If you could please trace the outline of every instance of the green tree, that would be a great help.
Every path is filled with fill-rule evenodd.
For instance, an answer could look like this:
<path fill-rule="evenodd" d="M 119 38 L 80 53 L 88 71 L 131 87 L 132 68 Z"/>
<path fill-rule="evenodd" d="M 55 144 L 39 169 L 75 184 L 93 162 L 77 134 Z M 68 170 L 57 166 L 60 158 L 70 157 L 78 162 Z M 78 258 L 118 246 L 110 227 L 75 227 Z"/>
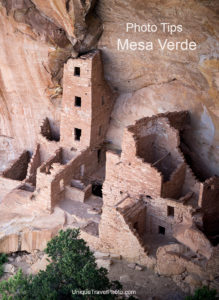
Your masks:
<path fill-rule="evenodd" d="M 3 264 L 7 262 L 8 260 L 7 259 L 7 255 L 5 254 L 0 254 L 0 276 L 1 278 L 4 273 L 4 271 Z"/>
<path fill-rule="evenodd" d="M 218 299 L 217 295 L 217 291 L 213 289 L 209 289 L 209 288 L 205 286 L 201 288 L 200 288 L 195 291 L 194 295 L 186 297 L 185 300 L 214 300 Z"/>
<path fill-rule="evenodd" d="M 73 230 L 69 229 L 65 231 L 60 231 L 59 235 L 52 239 L 47 245 L 45 251 L 48 255 L 50 262 L 45 271 L 41 271 L 35 276 L 26 276 L 20 271 L 13 277 L 8 280 L 0 283 L 0 292 L 4 300 L 28 300 L 32 299 L 41 300 L 55 300 L 70 299 L 97 300 L 102 299 L 111 300 L 118 299 L 117 295 L 110 294 L 104 295 L 81 295 L 76 292 L 96 290 L 98 291 L 113 290 L 117 290 L 122 288 L 121 284 L 116 281 L 110 281 L 107 276 L 107 270 L 103 268 L 98 268 L 93 253 L 92 253 L 84 240 L 79 238 L 79 230 Z"/>

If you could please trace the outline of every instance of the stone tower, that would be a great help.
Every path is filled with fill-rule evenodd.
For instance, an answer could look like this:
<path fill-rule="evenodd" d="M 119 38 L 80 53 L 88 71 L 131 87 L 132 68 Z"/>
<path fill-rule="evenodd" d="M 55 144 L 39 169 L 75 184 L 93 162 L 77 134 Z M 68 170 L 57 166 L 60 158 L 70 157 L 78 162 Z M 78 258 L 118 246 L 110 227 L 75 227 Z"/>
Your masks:
<path fill-rule="evenodd" d="M 101 55 L 100 51 L 96 50 L 75 59 L 70 59 L 64 67 L 63 96 L 61 122 L 60 135 L 61 133 L 61 144 L 65 147 L 70 147 L 81 151 L 89 147 L 94 148 L 99 146 L 103 143 L 109 123 L 111 111 L 114 103 L 114 98 L 110 89 L 104 79 Z"/>

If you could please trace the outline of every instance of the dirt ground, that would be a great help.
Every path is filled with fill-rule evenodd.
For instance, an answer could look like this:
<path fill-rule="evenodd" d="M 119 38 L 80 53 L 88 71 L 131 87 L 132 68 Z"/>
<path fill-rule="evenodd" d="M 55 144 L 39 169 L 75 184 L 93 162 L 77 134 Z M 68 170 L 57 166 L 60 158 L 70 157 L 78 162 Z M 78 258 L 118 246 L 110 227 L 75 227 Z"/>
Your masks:
<path fill-rule="evenodd" d="M 113 264 L 111 265 L 109 275 L 110 279 L 114 280 L 118 280 L 122 283 L 124 290 L 128 291 L 132 290 L 136 291 L 136 296 L 141 300 L 174 300 L 183 300 L 185 297 L 185 295 L 175 283 L 170 279 L 166 277 L 157 275 L 152 271 L 148 269 L 144 268 L 143 270 L 136 270 L 131 268 L 132 264 L 127 263 L 123 260 L 113 260 Z"/>
<path fill-rule="evenodd" d="M 108 266 L 110 280 L 116 280 L 120 281 L 123 286 L 123 291 L 134 291 L 136 297 L 140 300 L 184 300 L 185 295 L 175 283 L 170 279 L 166 277 L 160 276 L 156 274 L 151 270 L 129 263 L 122 259 L 114 258 L 108 258 L 101 260 L 101 261 L 106 263 L 106 267 Z M 9 260 L 5 269 L 6 271 L 4 275 L 0 280 L 7 279 L 14 274 L 15 274 L 17 270 L 21 268 L 25 274 L 36 273 L 41 269 L 45 269 L 47 263 L 46 259 L 46 255 L 42 252 L 38 251 L 34 251 L 34 253 L 30 254 L 23 252 L 15 253 L 8 257 Z M 105 265 L 101 265 L 104 267 Z"/>

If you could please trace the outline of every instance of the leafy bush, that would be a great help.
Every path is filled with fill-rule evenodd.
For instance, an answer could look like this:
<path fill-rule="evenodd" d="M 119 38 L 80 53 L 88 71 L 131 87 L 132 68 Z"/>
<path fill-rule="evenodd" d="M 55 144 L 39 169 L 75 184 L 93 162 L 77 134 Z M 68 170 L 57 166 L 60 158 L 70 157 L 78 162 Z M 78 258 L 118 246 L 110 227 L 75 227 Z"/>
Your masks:
<path fill-rule="evenodd" d="M 2 277 L 4 273 L 4 271 L 3 264 L 7 262 L 7 255 L 5 254 L 0 254 L 0 277 Z"/>
<path fill-rule="evenodd" d="M 115 281 L 111 282 L 107 277 L 107 270 L 103 268 L 98 268 L 93 254 L 83 239 L 78 239 L 79 230 L 71 230 L 69 229 L 65 231 L 60 231 L 59 235 L 54 238 L 48 243 L 45 251 L 48 255 L 50 262 L 45 271 L 40 271 L 36 276 L 24 275 L 21 270 L 13 277 L 12 277 L 7 281 L 0 282 L 0 291 L 3 300 L 29 300 L 33 299 L 42 300 L 49 300 L 76 299 L 91 300 L 102 299 L 111 300 L 118 299 L 118 296 L 110 294 L 104 295 L 83 295 L 77 294 L 77 291 L 88 291 L 95 290 L 99 291 L 112 290 L 117 290 L 122 288 L 121 284 Z M 76 292 L 73 295 L 72 291 Z"/>
<path fill-rule="evenodd" d="M 186 300 L 214 300 L 218 299 L 217 295 L 217 291 L 216 290 L 210 289 L 207 287 L 205 286 L 196 290 L 193 296 L 189 296 L 184 299 Z"/>

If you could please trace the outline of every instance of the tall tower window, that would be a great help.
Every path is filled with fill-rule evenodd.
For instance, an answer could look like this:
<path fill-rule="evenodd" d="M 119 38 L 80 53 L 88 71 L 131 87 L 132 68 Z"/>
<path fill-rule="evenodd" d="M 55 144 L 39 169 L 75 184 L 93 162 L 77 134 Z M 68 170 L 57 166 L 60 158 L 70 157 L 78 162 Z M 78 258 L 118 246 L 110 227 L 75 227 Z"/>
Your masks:
<path fill-rule="evenodd" d="M 77 107 L 81 107 L 81 97 L 75 96 L 75 106 Z"/>
<path fill-rule="evenodd" d="M 174 207 L 170 206 L 167 206 L 167 215 L 171 217 L 174 217 Z"/>
<path fill-rule="evenodd" d="M 105 103 L 105 100 L 103 95 L 102 97 L 102 105 L 106 104 Z"/>
<path fill-rule="evenodd" d="M 77 128 L 75 128 L 74 131 L 75 140 L 78 141 L 80 141 L 82 130 Z"/>
<path fill-rule="evenodd" d="M 158 233 L 162 235 L 165 235 L 165 227 L 159 226 L 158 229 Z"/>
<path fill-rule="evenodd" d="M 80 67 L 75 67 L 74 70 L 74 76 L 76 76 L 80 77 Z"/>
<path fill-rule="evenodd" d="M 101 149 L 98 149 L 97 153 L 98 163 L 102 162 L 101 161 Z"/>

